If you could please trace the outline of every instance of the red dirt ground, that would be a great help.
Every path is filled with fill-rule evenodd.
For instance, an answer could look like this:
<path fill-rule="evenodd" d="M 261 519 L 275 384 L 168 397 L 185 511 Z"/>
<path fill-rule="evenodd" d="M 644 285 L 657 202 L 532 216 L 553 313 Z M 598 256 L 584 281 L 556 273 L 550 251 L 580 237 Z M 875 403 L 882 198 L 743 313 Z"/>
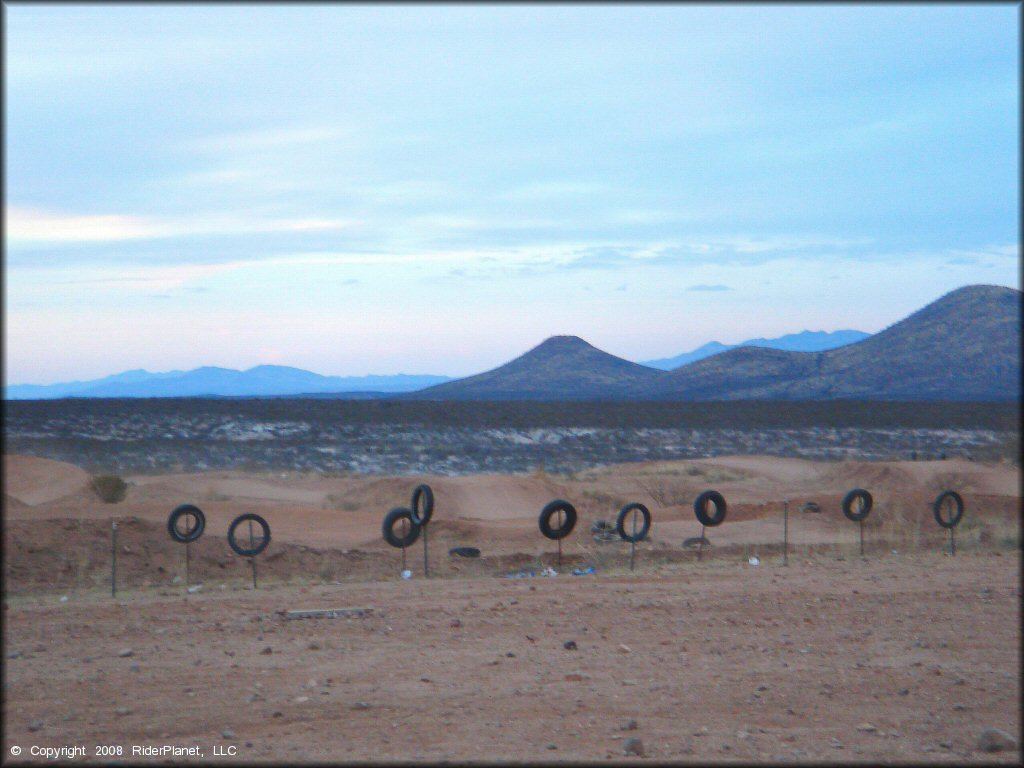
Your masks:
<path fill-rule="evenodd" d="M 373 478 L 231 473 L 132 477 L 125 502 L 104 505 L 87 489 L 87 474 L 56 462 L 5 455 L 4 760 L 44 762 L 30 747 L 84 746 L 93 763 L 97 745 L 119 746 L 128 763 L 183 762 L 186 758 L 132 756 L 133 746 L 198 746 L 206 759 L 224 762 L 597 762 L 642 760 L 622 753 L 627 738 L 641 738 L 645 757 L 661 762 L 1020 762 L 1020 752 L 981 753 L 976 738 L 988 726 L 1020 736 L 1020 624 L 1019 473 L 1014 467 L 967 462 L 831 463 L 751 457 L 610 467 L 570 477 Z M 425 579 L 419 541 L 406 554 L 413 580 L 400 581 L 401 554 L 381 541 L 380 518 L 425 480 L 438 499 L 429 535 L 431 579 Z M 638 545 L 636 572 L 628 571 L 629 545 L 595 543 L 588 526 L 633 499 L 649 504 L 655 517 L 650 540 Z M 557 578 L 500 578 L 511 571 L 556 563 L 556 545 L 536 532 L 538 510 L 555 496 L 570 499 L 581 512 Z M 259 512 L 272 524 L 273 541 L 257 562 L 259 588 L 253 591 L 248 566 L 223 541 L 229 520 L 245 510 Z M 191 547 L 190 582 L 204 585 L 196 594 L 184 592 L 184 547 L 166 536 L 166 514 L 183 502 L 197 503 L 207 514 L 207 533 Z M 710 486 L 722 491 L 730 503 L 726 524 L 705 532 L 712 543 L 701 560 L 678 544 L 701 531 L 686 503 Z M 968 509 L 951 558 L 946 534 L 931 521 L 930 501 L 944 487 L 960 488 Z M 877 504 L 866 531 L 867 557 L 858 555 L 858 527 L 838 514 L 839 498 L 853 486 L 870 488 Z M 363 618 L 284 619 L 286 609 L 370 608 Z M 110 520 L 118 524 L 118 596 L 110 597 Z M 782 499 L 789 499 L 789 565 L 780 556 Z M 461 544 L 482 548 L 479 560 L 447 557 L 447 548 Z M 809 498 L 823 505 L 819 514 L 795 511 Z M 573 566 L 595 564 L 596 575 L 571 576 Z"/>

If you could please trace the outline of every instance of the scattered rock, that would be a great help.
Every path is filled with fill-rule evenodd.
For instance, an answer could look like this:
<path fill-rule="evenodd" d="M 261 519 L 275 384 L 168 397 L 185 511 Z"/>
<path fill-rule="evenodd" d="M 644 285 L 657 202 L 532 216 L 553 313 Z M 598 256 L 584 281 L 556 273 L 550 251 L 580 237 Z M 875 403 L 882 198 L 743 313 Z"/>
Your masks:
<path fill-rule="evenodd" d="M 997 728 L 987 728 L 979 735 L 978 742 L 978 748 L 984 752 L 989 752 L 1010 751 L 1018 748 L 1018 742 L 1014 737 L 1005 731 Z"/>
<path fill-rule="evenodd" d="M 309 701 L 309 696 L 299 696 L 293 699 L 293 703 L 300 704 L 305 703 Z"/>
<path fill-rule="evenodd" d="M 264 701 L 265 699 L 263 696 L 257 693 L 254 693 L 247 697 L 246 702 L 249 703 L 254 703 L 260 701 Z"/>
<path fill-rule="evenodd" d="M 11 660 L 19 658 L 22 655 L 20 651 L 13 651 L 6 654 L 5 658 Z"/>
<path fill-rule="evenodd" d="M 266 646 L 260 651 L 261 655 L 269 655 L 273 653 L 272 649 L 270 646 Z"/>
<path fill-rule="evenodd" d="M 116 715 L 121 717 L 129 715 L 132 711 L 127 707 L 122 707 L 118 707 L 115 711 Z"/>
<path fill-rule="evenodd" d="M 118 652 L 118 656 L 124 658 L 133 656 L 133 649 L 129 648 L 125 648 Z"/>
<path fill-rule="evenodd" d="M 906 696 L 910 693 L 908 688 L 903 688 L 898 691 L 898 695 L 902 696 Z"/>
<path fill-rule="evenodd" d="M 622 653 L 630 653 L 631 651 L 630 647 L 629 646 L 624 644 L 620 644 L 618 647 L 618 651 Z"/>
<path fill-rule="evenodd" d="M 634 719 L 630 719 L 622 726 L 621 730 L 628 731 L 636 730 L 638 727 L 638 722 Z"/>
<path fill-rule="evenodd" d="M 35 732 L 40 730 L 45 726 L 45 722 L 39 719 L 38 721 L 34 721 L 28 725 L 28 730 L 31 732 Z"/>
<path fill-rule="evenodd" d="M 508 652 L 504 655 L 509 658 L 515 658 L 516 656 L 516 654 L 512 652 Z"/>
<path fill-rule="evenodd" d="M 641 738 L 635 737 L 629 737 L 623 744 L 623 755 L 629 755 L 644 756 L 644 749 Z"/>
<path fill-rule="evenodd" d="M 556 744 L 550 743 L 545 747 L 549 750 L 557 750 L 558 748 Z"/>
<path fill-rule="evenodd" d="M 129 668 L 131 672 L 137 673 L 141 672 L 141 668 L 140 664 L 136 663 L 133 663 Z"/>
<path fill-rule="evenodd" d="M 756 689 L 758 692 L 762 692 L 768 690 L 768 686 L 764 684 L 760 684 Z"/>
<path fill-rule="evenodd" d="M 231 729 L 226 729 L 222 731 L 222 737 L 225 739 L 235 739 L 235 734 Z"/>
<path fill-rule="evenodd" d="M 370 709 L 370 704 L 364 701 L 358 701 L 353 704 L 351 708 L 354 710 L 365 710 Z"/>
<path fill-rule="evenodd" d="M 567 650 L 577 650 L 577 645 L 574 640 L 568 640 L 563 643 L 563 648 Z"/>
<path fill-rule="evenodd" d="M 310 642 L 308 646 L 307 645 L 308 650 L 320 650 L 321 647 L 317 642 L 313 641 L 314 642 Z"/>
<path fill-rule="evenodd" d="M 857 726 L 857 730 L 863 732 L 873 733 L 877 731 L 877 727 L 868 722 L 864 722 Z"/>

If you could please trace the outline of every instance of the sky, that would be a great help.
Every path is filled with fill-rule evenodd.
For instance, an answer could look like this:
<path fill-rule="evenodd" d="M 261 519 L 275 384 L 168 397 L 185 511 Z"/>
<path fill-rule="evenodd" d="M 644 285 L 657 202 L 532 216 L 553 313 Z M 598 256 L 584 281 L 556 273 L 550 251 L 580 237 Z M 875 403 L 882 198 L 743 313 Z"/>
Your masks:
<path fill-rule="evenodd" d="M 555 334 L 578 335 L 604 351 L 635 361 L 674 356 L 713 340 L 728 343 L 807 330 L 881 330 L 953 289 L 976 282 L 1020 288 L 1019 5 L 700 5 L 4 4 L 4 382 L 14 384 L 85 380 L 123 371 L 290 365 L 329 375 L 422 373 L 464 376 L 501 365 Z"/>

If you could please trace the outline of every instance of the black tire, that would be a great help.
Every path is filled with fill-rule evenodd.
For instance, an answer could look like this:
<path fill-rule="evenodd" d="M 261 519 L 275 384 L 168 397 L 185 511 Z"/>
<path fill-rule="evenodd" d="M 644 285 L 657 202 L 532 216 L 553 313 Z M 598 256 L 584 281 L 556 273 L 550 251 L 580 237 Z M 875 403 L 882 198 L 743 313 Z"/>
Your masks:
<path fill-rule="evenodd" d="M 682 547 L 688 549 L 702 547 L 700 546 L 707 547 L 711 545 L 710 541 L 707 538 L 698 536 L 685 539 L 682 543 Z"/>
<path fill-rule="evenodd" d="M 413 520 L 412 511 L 407 508 L 398 507 L 392 510 L 385 515 L 382 526 L 383 536 L 386 542 L 395 548 L 405 548 L 412 545 L 418 538 L 422 528 Z M 408 519 L 410 523 L 410 529 L 404 537 L 397 536 L 394 529 L 402 518 Z"/>
<path fill-rule="evenodd" d="M 564 538 L 570 534 L 577 522 L 577 512 L 573 505 L 567 501 L 558 499 L 548 503 L 543 509 L 539 517 L 539 524 L 540 532 L 549 539 L 556 540 Z M 565 512 L 565 518 L 560 528 L 552 528 L 551 519 L 560 511 Z"/>
<path fill-rule="evenodd" d="M 854 489 L 847 493 L 842 502 L 842 510 L 844 515 L 850 520 L 856 522 L 862 521 L 867 518 L 873 506 L 873 497 L 866 489 Z M 861 508 L 859 512 L 855 512 L 853 509 L 854 500 L 861 499 Z"/>
<path fill-rule="evenodd" d="M 616 524 L 616 530 L 620 538 L 628 542 L 638 542 L 644 540 L 648 534 L 651 526 L 651 514 L 647 507 L 641 503 L 631 503 L 624 506 L 618 513 Z M 643 516 L 643 523 L 641 528 L 635 535 L 626 533 L 625 526 L 627 517 L 635 511 L 637 511 Z"/>
<path fill-rule="evenodd" d="M 170 514 L 167 525 L 170 536 L 176 542 L 185 543 L 197 540 L 205 530 L 205 514 L 197 507 L 190 504 L 183 504 L 174 509 Z M 196 518 L 196 526 L 183 534 L 177 528 L 178 521 L 187 514 Z"/>
<path fill-rule="evenodd" d="M 470 547 L 455 547 L 450 549 L 449 550 L 449 556 L 456 556 L 468 558 L 480 558 L 481 552 L 478 548 Z"/>
<path fill-rule="evenodd" d="M 414 489 L 411 499 L 411 505 L 412 521 L 420 526 L 426 525 L 430 520 L 432 516 L 434 505 L 434 498 L 432 490 L 429 485 L 421 484 Z"/>
<path fill-rule="evenodd" d="M 962 497 L 957 493 L 951 490 L 946 490 L 939 495 L 934 502 L 933 511 L 936 521 L 942 528 L 953 529 L 960 521 L 964 512 L 964 503 Z M 948 498 L 954 502 L 955 512 L 949 520 L 944 520 L 942 514 L 944 503 Z"/>
<path fill-rule="evenodd" d="M 228 543 L 232 550 L 241 556 L 250 557 L 257 556 L 265 550 L 270 542 L 270 528 L 266 520 L 258 514 L 252 513 L 245 513 L 235 518 L 230 525 L 228 531 Z M 262 529 L 262 538 L 257 541 L 254 546 L 248 547 L 241 546 L 236 539 L 235 532 L 238 526 L 250 520 Z"/>
<path fill-rule="evenodd" d="M 722 523 L 725 519 L 727 508 L 726 502 L 724 496 L 720 493 L 714 490 L 710 490 L 702 493 L 697 497 L 694 503 L 694 508 L 695 514 L 699 522 L 706 527 L 713 527 Z M 708 511 L 708 506 L 709 502 L 715 506 L 715 515 L 711 516 Z"/>

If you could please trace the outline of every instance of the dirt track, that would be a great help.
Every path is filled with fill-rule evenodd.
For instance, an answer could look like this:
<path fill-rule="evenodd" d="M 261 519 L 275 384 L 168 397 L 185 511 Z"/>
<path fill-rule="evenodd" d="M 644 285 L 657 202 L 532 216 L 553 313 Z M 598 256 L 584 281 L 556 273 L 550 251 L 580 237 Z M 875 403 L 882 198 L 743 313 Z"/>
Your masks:
<path fill-rule="evenodd" d="M 124 503 L 101 505 L 83 486 L 59 498 L 42 500 L 27 477 L 46 468 L 30 462 L 5 504 L 5 757 L 17 746 L 121 745 L 130 761 L 133 745 L 199 746 L 207 758 L 234 745 L 238 761 L 624 761 L 623 742 L 638 736 L 648 758 L 669 762 L 748 761 L 1020 762 L 1020 752 L 980 753 L 975 740 L 986 726 L 1020 734 L 1020 549 L 1000 538 L 1019 529 L 1016 469 L 968 463 L 833 464 L 737 458 L 611 468 L 577 477 L 429 478 L 438 500 L 431 540 L 433 579 L 423 579 L 420 546 L 409 551 L 412 581 L 397 580 L 399 553 L 380 542 L 380 517 L 424 478 L 388 478 L 215 475 L 136 478 Z M 655 506 L 654 541 L 640 546 L 637 573 L 626 570 L 627 546 L 596 544 L 582 527 L 566 543 L 566 564 L 599 563 L 597 575 L 507 580 L 499 575 L 554 557 L 554 546 L 536 534 L 536 503 L 563 494 L 581 507 L 581 527 L 598 516 L 613 517 L 617 496 L 643 491 L 683 496 L 712 484 L 731 500 L 728 523 L 708 533 L 714 544 L 702 563 L 679 547 L 679 538 L 700 532 L 690 510 Z M 870 530 L 868 557 L 858 558 L 851 524 L 832 512 L 792 517 L 794 530 L 821 534 L 823 542 L 794 545 L 787 568 L 771 545 L 779 534 L 778 502 L 812 496 L 828 507 L 855 484 L 874 489 L 881 516 L 911 524 L 937 485 L 954 479 L 964 489 L 973 519 L 955 559 L 944 553 L 942 531 L 917 532 L 920 547 L 892 550 L 892 522 Z M 259 565 L 260 589 L 252 591 L 245 566 L 222 542 L 228 519 L 242 511 L 258 511 L 273 522 L 274 540 Z M 183 547 L 170 541 L 163 526 L 170 508 L 189 499 L 207 510 L 209 534 L 197 543 L 193 574 L 203 591 L 186 596 L 180 577 Z M 109 516 L 121 518 L 119 567 L 125 580 L 116 600 L 109 593 Z M 369 607 L 365 618 L 285 620 L 285 609 Z M 457 543 L 482 545 L 481 560 L 447 558 L 444 547 Z M 757 567 L 746 562 L 752 545 L 763 558 Z M 58 464 L 61 479 L 75 474 Z"/>

